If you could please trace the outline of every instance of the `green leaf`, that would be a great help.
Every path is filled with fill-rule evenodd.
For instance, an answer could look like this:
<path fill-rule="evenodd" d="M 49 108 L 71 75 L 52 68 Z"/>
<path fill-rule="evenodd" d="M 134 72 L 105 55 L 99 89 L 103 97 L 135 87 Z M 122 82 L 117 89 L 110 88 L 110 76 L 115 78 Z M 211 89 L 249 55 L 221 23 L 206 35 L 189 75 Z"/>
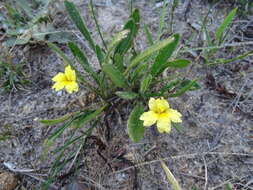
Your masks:
<path fill-rule="evenodd" d="M 168 62 L 167 61 L 171 56 L 176 48 L 178 44 L 180 39 L 180 35 L 178 34 L 174 34 L 173 36 L 168 39 L 173 39 L 167 43 L 165 47 L 161 48 L 161 49 L 155 60 L 155 61 L 151 68 L 151 73 L 153 76 L 157 76 L 164 67 L 164 63 Z"/>
<path fill-rule="evenodd" d="M 124 72 L 125 66 L 124 68 L 123 60 L 123 56 L 118 53 L 117 52 L 114 56 L 114 63 L 117 68 L 117 70 L 118 68 L 120 72 Z"/>
<path fill-rule="evenodd" d="M 154 73 L 152 73 L 156 76 L 159 76 L 163 71 L 169 67 L 177 69 L 183 68 L 188 66 L 191 62 L 188 60 L 183 59 L 180 59 L 176 60 L 167 62 L 161 63 Z"/>
<path fill-rule="evenodd" d="M 50 34 L 49 32 L 48 37 L 48 41 L 51 42 L 55 42 L 59 43 L 64 44 L 68 42 L 72 39 L 73 39 L 73 38 L 69 32 L 60 31 L 58 32 L 54 32 Z"/>
<path fill-rule="evenodd" d="M 140 14 L 138 9 L 135 9 L 130 17 L 128 21 L 125 25 L 123 29 L 125 30 L 129 30 L 128 36 L 120 42 L 116 48 L 115 53 L 118 53 L 122 55 L 122 54 L 126 53 L 131 46 L 136 35 L 137 35 L 138 31 L 140 18 Z"/>
<path fill-rule="evenodd" d="M 229 181 L 229 183 L 225 185 L 225 190 L 233 190 L 233 186 Z"/>
<path fill-rule="evenodd" d="M 45 120 L 40 120 L 39 122 L 45 125 L 55 125 L 63 122 L 67 120 L 74 115 L 72 114 L 67 114 L 63 116 L 55 119 Z"/>
<path fill-rule="evenodd" d="M 182 82 L 180 86 L 174 94 L 169 95 L 169 97 L 177 97 L 183 94 L 187 91 L 191 90 L 195 87 L 193 86 L 199 86 L 196 81 L 197 80 L 192 80 L 191 82 L 190 80 L 186 82 Z"/>
<path fill-rule="evenodd" d="M 104 64 L 102 67 L 102 69 L 108 76 L 117 87 L 123 88 L 128 86 L 125 79 L 124 75 L 112 64 Z"/>
<path fill-rule="evenodd" d="M 105 105 L 100 108 L 94 111 L 87 111 L 83 114 L 78 117 L 74 122 L 75 128 L 79 128 L 82 127 L 89 122 L 94 119 L 102 113 L 107 106 L 108 105 Z"/>
<path fill-rule="evenodd" d="M 84 21 L 76 7 L 72 2 L 66 0 L 64 1 L 66 9 L 70 17 L 75 24 L 76 26 L 80 31 L 83 35 L 84 37 L 88 42 L 90 47 L 96 52 L 96 49 L 95 44 L 84 22 Z"/>
<path fill-rule="evenodd" d="M 165 18 L 167 10 L 167 8 L 169 4 L 165 1 L 163 3 L 163 7 L 162 7 L 160 16 L 159 21 L 159 25 L 157 37 L 157 40 L 159 40 L 162 34 L 164 28 L 165 22 Z"/>
<path fill-rule="evenodd" d="M 153 45 L 154 43 L 153 39 L 152 38 L 152 34 L 151 34 L 149 29 L 147 25 L 145 23 L 144 27 L 144 31 L 149 45 Z"/>
<path fill-rule="evenodd" d="M 133 92 L 127 91 L 117 91 L 115 94 L 119 97 L 126 100 L 132 100 L 138 97 L 138 94 Z"/>
<path fill-rule="evenodd" d="M 99 77 L 96 72 L 94 72 L 87 59 L 85 55 L 82 50 L 78 47 L 76 43 L 72 42 L 70 42 L 69 41 L 68 46 L 70 49 L 72 53 L 81 65 L 82 67 L 97 83 L 99 86 Z"/>
<path fill-rule="evenodd" d="M 170 90 L 170 89 L 174 87 L 180 83 L 180 80 L 176 80 L 172 81 L 166 85 L 161 88 L 159 92 L 161 93 L 162 96 L 165 92 L 166 92 Z"/>
<path fill-rule="evenodd" d="M 60 58 L 62 58 L 64 63 L 67 65 L 71 65 L 73 68 L 73 64 L 72 62 L 64 53 L 61 49 L 52 43 L 49 42 L 47 43 L 50 48 L 60 56 Z"/>
<path fill-rule="evenodd" d="M 180 123 L 176 123 L 172 122 L 172 127 L 176 129 L 179 133 L 182 133 L 182 128 L 183 128 L 181 124 Z"/>
<path fill-rule="evenodd" d="M 177 60 L 172 61 L 168 62 L 167 62 L 166 66 L 168 67 L 177 68 L 183 68 L 188 66 L 191 62 L 189 60 L 183 59 L 179 59 Z"/>
<path fill-rule="evenodd" d="M 164 41 L 160 41 L 149 47 L 134 58 L 130 63 L 125 72 L 125 74 L 129 73 L 129 72 L 132 68 L 136 66 L 141 62 L 148 58 L 156 52 L 161 50 L 162 49 L 166 47 L 170 44 L 175 42 L 176 40 L 174 36 L 168 38 L 163 40 Z"/>
<path fill-rule="evenodd" d="M 16 1 L 17 5 L 23 10 L 27 17 L 28 16 L 29 18 L 33 18 L 34 17 L 32 13 L 32 10 L 29 6 L 29 2 L 25 0 L 18 0 L 20 1 Z"/>
<path fill-rule="evenodd" d="M 130 74 L 130 83 L 133 83 L 138 82 L 138 81 L 141 77 L 148 69 L 148 65 L 146 64 L 142 64 L 138 65 L 136 69 Z"/>
<path fill-rule="evenodd" d="M 94 0 L 90 0 L 90 7 L 94 22 L 95 22 L 96 28 L 99 35 L 105 48 L 107 49 L 107 46 L 104 39 L 99 25 L 97 20 L 94 8 L 93 1 Z"/>
<path fill-rule="evenodd" d="M 139 119 L 141 115 L 144 111 L 144 109 L 143 105 L 136 105 L 132 111 L 128 119 L 127 125 L 128 133 L 129 137 L 135 142 L 138 142 L 143 138 L 144 134 L 144 130 L 143 121 L 142 121 Z"/>
<path fill-rule="evenodd" d="M 100 66 L 103 64 L 104 60 L 104 54 L 101 48 L 99 47 L 101 46 L 96 45 L 96 53 L 98 60 L 100 64 Z"/>
<path fill-rule="evenodd" d="M 145 76 L 143 80 L 141 81 L 140 90 L 141 93 L 145 93 L 149 88 L 153 78 L 151 74 L 150 74 L 146 76 Z"/>
<path fill-rule="evenodd" d="M 227 27 L 231 24 L 234 17 L 237 11 L 237 8 L 236 8 L 232 10 L 224 20 L 217 30 L 216 31 L 215 35 L 216 39 L 220 45 L 221 41 L 222 42 L 223 35 Z"/>
<path fill-rule="evenodd" d="M 48 137 L 44 143 L 44 146 L 47 147 L 51 147 L 55 142 L 56 138 L 58 138 L 65 130 L 67 128 L 70 126 L 73 120 L 69 120 L 71 121 L 66 121 L 68 122 L 64 123 L 64 125 L 56 129 L 53 133 L 54 134 L 52 134 Z"/>
<path fill-rule="evenodd" d="M 22 45 L 26 44 L 30 41 L 31 37 L 32 36 L 27 35 L 26 36 L 22 36 L 22 38 L 20 37 L 11 37 L 6 39 L 3 43 L 4 46 L 11 47 L 17 45 Z"/>
<path fill-rule="evenodd" d="M 114 49 L 121 41 L 122 39 L 126 38 L 129 32 L 129 30 L 124 30 L 120 32 L 115 35 L 110 43 L 108 47 L 108 51 L 106 55 L 106 57 L 104 63 L 104 64 L 108 64 L 112 53 Z"/>
<path fill-rule="evenodd" d="M 195 80 L 195 82 L 191 88 L 188 90 L 191 91 L 197 90 L 201 88 L 201 87 Z M 191 82 L 192 84 L 192 80 L 191 80 L 185 79 L 187 80 L 183 80 L 181 83 L 181 86 L 186 86 L 190 84 Z"/>

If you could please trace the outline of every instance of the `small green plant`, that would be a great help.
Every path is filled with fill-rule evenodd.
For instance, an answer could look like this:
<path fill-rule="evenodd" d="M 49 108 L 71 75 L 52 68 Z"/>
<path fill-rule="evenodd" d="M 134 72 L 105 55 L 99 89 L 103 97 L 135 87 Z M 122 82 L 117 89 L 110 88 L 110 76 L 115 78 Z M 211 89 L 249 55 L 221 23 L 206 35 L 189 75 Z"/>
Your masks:
<path fill-rule="evenodd" d="M 9 92 L 14 89 L 15 90 L 23 89 L 25 85 L 26 85 L 30 82 L 29 81 L 24 71 L 25 62 L 15 63 L 14 64 L 13 57 L 5 48 L 2 48 L 2 52 L 0 54 L 0 93 L 7 92 Z"/>
<path fill-rule="evenodd" d="M 98 60 L 101 68 L 101 72 L 95 72 L 90 63 L 84 51 L 74 42 L 69 42 L 68 46 L 73 55 L 86 74 L 82 74 L 76 69 L 75 62 L 64 54 L 57 46 L 52 43 L 48 43 L 49 47 L 61 57 L 65 66 L 65 73 L 61 72 L 52 78 L 54 83 L 53 87 L 56 91 L 64 89 L 70 94 L 79 90 L 79 86 L 83 86 L 89 91 L 96 94 L 98 102 L 96 105 L 67 115 L 53 120 L 42 120 L 41 122 L 46 125 L 64 124 L 59 127 L 49 136 L 45 142 L 45 153 L 52 146 L 57 138 L 68 128 L 73 128 L 72 133 L 66 141 L 63 146 L 54 151 L 58 156 L 52 168 L 49 179 L 45 186 L 52 182 L 57 173 L 75 153 L 71 152 L 68 156 L 62 157 L 67 149 L 74 143 L 79 142 L 83 148 L 87 139 L 98 125 L 105 125 L 99 121 L 104 117 L 108 117 L 108 113 L 114 112 L 116 102 L 125 101 L 133 108 L 129 116 L 127 124 L 129 137 L 135 142 L 140 141 L 144 136 L 145 126 L 149 126 L 157 123 L 158 131 L 169 133 L 171 126 L 174 127 L 176 123 L 182 122 L 180 113 L 170 108 L 166 99 L 180 96 L 190 90 L 197 90 L 199 86 L 196 80 L 186 79 L 183 72 L 175 72 L 176 70 L 186 68 L 191 62 L 186 59 L 178 58 L 178 51 L 177 47 L 180 42 L 180 34 L 173 34 L 167 38 L 162 40 L 158 39 L 154 42 L 147 27 L 145 27 L 147 38 L 151 45 L 141 52 L 137 51 L 134 42 L 140 27 L 140 14 L 138 9 L 133 10 L 122 30 L 115 34 L 109 43 L 103 43 L 103 46 L 98 45 L 93 39 L 84 21 L 74 3 L 65 0 L 65 7 L 70 17 L 76 26 L 80 31 Z M 105 42 L 96 19 L 92 2 L 91 0 L 91 7 L 96 26 L 102 42 Z M 150 111 L 144 113 L 146 102 L 149 100 Z M 169 69 L 173 75 L 166 76 L 166 69 Z M 85 129 L 80 136 L 76 136 L 77 132 L 82 129 Z M 86 128 L 83 126 L 91 126 Z"/>
<path fill-rule="evenodd" d="M 216 29 L 215 33 L 214 38 L 212 38 L 206 26 L 206 18 L 204 19 L 201 31 L 203 32 L 204 40 L 204 46 L 207 46 L 207 48 L 203 48 L 202 55 L 205 60 L 206 63 L 212 65 L 229 63 L 238 60 L 242 59 L 253 54 L 252 50 L 233 58 L 229 59 L 222 59 L 224 58 L 217 59 L 216 56 L 218 51 L 227 40 L 228 29 L 231 25 L 233 20 L 234 19 L 237 12 L 238 8 L 234 8 L 225 18 L 218 28 Z"/>
<path fill-rule="evenodd" d="M 8 140 L 12 138 L 13 136 L 10 129 L 12 127 L 9 125 L 4 125 L 1 130 L 0 133 L 0 142 Z"/>
<path fill-rule="evenodd" d="M 9 0 L 5 2 L 3 7 L 5 11 L 0 12 L 0 24 L 5 32 L 4 46 L 22 45 L 29 43 L 36 43 L 48 41 L 54 42 L 63 43 L 67 42 L 70 37 L 69 33 L 61 31 L 57 31 L 53 24 L 52 19 L 57 13 L 61 7 L 60 1 L 56 0 L 32 0 L 34 1 L 26 0 L 18 0 L 20 1 L 13 0 Z"/>
<path fill-rule="evenodd" d="M 239 16 L 246 16 L 247 14 L 251 14 L 252 12 L 253 2 L 250 1 L 252 0 L 225 0 L 225 3 L 229 4 L 233 7 L 234 6 L 238 7 L 238 12 Z M 224 0 L 209 0 L 209 2 L 214 3 L 215 3 L 219 2 L 224 3 Z"/>

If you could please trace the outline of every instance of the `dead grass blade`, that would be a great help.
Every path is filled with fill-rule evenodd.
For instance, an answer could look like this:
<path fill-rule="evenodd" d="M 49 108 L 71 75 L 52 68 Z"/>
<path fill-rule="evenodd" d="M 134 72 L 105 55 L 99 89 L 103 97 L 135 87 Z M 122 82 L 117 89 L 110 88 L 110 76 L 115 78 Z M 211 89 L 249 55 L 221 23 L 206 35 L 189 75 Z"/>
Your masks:
<path fill-rule="evenodd" d="M 171 185 L 173 189 L 174 190 L 182 190 L 178 182 L 172 173 L 166 165 L 162 160 L 160 160 L 161 164 L 161 165 L 163 169 L 166 174 L 168 181 Z"/>

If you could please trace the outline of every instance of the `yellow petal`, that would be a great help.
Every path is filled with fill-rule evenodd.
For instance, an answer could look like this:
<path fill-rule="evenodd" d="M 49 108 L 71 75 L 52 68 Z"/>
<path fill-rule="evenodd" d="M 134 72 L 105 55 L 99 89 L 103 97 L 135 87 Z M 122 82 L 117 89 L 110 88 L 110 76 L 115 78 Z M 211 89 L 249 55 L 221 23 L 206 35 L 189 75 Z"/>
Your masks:
<path fill-rule="evenodd" d="M 150 98 L 149 102 L 149 106 L 150 110 L 151 110 L 157 113 L 161 113 L 164 112 L 169 109 L 169 103 L 162 97 L 157 99 L 151 98 Z"/>
<path fill-rule="evenodd" d="M 156 123 L 157 119 L 157 114 L 152 111 L 147 111 L 149 112 L 145 112 L 140 116 L 140 120 L 143 120 L 144 121 L 143 125 L 146 126 L 150 126 Z"/>
<path fill-rule="evenodd" d="M 76 75 L 74 70 L 72 70 L 70 65 L 68 65 L 65 69 L 65 74 L 68 81 L 76 81 Z"/>
<path fill-rule="evenodd" d="M 59 73 L 51 79 L 53 80 L 51 81 L 58 82 L 66 81 L 66 77 L 64 73 L 61 72 Z"/>
<path fill-rule="evenodd" d="M 169 133 L 171 130 L 171 122 L 169 116 L 168 118 L 168 114 L 162 114 L 162 116 L 160 115 L 158 120 L 157 123 L 157 128 L 160 133 Z"/>
<path fill-rule="evenodd" d="M 65 87 L 67 92 L 71 94 L 73 92 L 77 92 L 78 90 L 78 84 L 75 82 L 69 82 Z"/>
<path fill-rule="evenodd" d="M 169 103 L 163 98 L 159 98 L 161 99 L 157 99 L 156 102 L 156 106 L 157 112 L 161 112 L 160 113 L 164 112 L 169 109 Z"/>
<path fill-rule="evenodd" d="M 169 115 L 170 120 L 173 122 L 178 123 L 182 122 L 181 117 L 182 117 L 181 112 L 180 114 L 177 110 L 171 109 L 170 108 L 167 112 Z"/>
<path fill-rule="evenodd" d="M 149 102 L 148 106 L 149 104 L 149 109 L 153 111 L 156 109 L 156 100 L 154 98 L 150 98 Z"/>
<path fill-rule="evenodd" d="M 58 91 L 64 88 L 65 87 L 65 83 L 63 82 L 57 82 L 51 87 L 54 89 L 57 91 Z"/>

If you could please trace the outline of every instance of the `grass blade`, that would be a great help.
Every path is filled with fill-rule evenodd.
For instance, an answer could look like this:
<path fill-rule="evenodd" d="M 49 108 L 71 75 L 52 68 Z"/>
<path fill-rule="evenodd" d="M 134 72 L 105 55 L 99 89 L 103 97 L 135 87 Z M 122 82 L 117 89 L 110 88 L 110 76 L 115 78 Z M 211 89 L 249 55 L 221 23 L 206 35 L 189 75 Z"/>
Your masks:
<path fill-rule="evenodd" d="M 98 33 L 105 48 L 106 50 L 107 48 L 107 46 L 104 39 L 100 29 L 100 27 L 97 20 L 94 9 L 93 0 L 90 0 L 90 7 L 93 18 L 97 29 Z"/>
<path fill-rule="evenodd" d="M 211 65 L 224 64 L 228 63 L 242 59 L 248 56 L 253 55 L 253 50 L 251 51 L 249 51 L 243 54 L 231 59 L 219 59 L 214 62 L 215 63 L 213 63 L 208 64 Z"/>
<path fill-rule="evenodd" d="M 197 82 L 195 81 L 197 80 L 191 80 L 193 81 L 188 80 L 190 81 L 182 82 L 181 85 L 177 91 L 173 94 L 169 95 L 169 97 L 176 97 L 180 96 L 186 92 L 187 91 L 192 89 L 193 88 L 197 88 L 195 87 L 199 86 Z"/>
<path fill-rule="evenodd" d="M 216 29 L 215 37 L 219 45 L 222 41 L 223 35 L 228 26 L 230 25 L 237 11 L 237 8 L 236 8 L 232 10 L 224 20 L 217 30 Z"/>

